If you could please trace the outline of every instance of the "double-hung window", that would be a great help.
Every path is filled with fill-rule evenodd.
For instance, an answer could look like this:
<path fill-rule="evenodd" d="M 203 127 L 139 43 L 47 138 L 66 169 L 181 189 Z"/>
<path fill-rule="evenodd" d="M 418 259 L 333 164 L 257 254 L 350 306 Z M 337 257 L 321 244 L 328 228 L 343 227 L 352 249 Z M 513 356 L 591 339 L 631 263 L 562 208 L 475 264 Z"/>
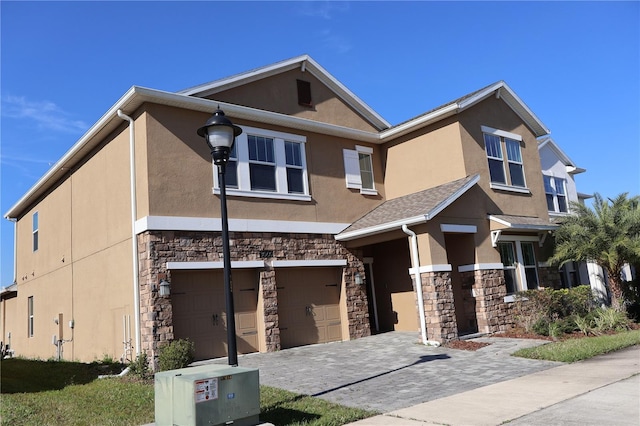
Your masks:
<path fill-rule="evenodd" d="M 547 203 L 549 212 L 562 213 L 568 213 L 568 206 L 566 192 L 566 185 L 565 180 L 561 178 L 543 175 Z"/>
<path fill-rule="evenodd" d="M 356 150 L 343 149 L 343 157 L 345 170 L 346 184 L 347 188 L 359 189 L 361 194 L 370 195 L 377 195 L 377 191 L 375 188 L 373 166 L 372 158 L 373 154 L 373 148 L 356 145 Z"/>
<path fill-rule="evenodd" d="M 305 150 L 306 137 L 287 133 L 242 126 L 243 133 L 237 137 L 228 161 L 225 176 L 228 195 L 268 198 L 303 200 L 310 200 Z M 214 173 L 214 193 L 219 193 L 218 173 Z"/>
<path fill-rule="evenodd" d="M 525 179 L 521 148 L 522 137 L 516 134 L 484 126 L 482 126 L 482 129 L 489 169 L 491 183 L 491 187 L 495 189 L 512 190 L 518 192 L 529 192 L 526 188 L 526 183 Z"/>
<path fill-rule="evenodd" d="M 40 213 L 36 212 L 32 214 L 32 251 L 34 252 L 38 250 L 39 244 L 39 214 Z"/>
<path fill-rule="evenodd" d="M 538 279 L 535 255 L 534 243 L 530 241 L 505 241 L 497 243 L 498 248 L 503 266 L 507 294 L 511 295 L 519 291 L 538 288 Z"/>
<path fill-rule="evenodd" d="M 33 296 L 29 296 L 31 297 L 28 297 L 28 337 L 33 337 L 34 335 L 34 309 Z"/>

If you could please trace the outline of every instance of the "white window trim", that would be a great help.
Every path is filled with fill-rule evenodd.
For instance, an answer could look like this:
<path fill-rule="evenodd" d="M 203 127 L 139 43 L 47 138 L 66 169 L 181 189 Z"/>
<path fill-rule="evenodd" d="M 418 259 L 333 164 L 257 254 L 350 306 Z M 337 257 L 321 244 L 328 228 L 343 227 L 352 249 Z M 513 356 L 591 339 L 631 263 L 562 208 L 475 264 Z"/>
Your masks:
<path fill-rule="evenodd" d="M 40 243 L 39 240 L 39 212 L 35 211 L 32 215 L 32 252 L 37 252 L 39 248 Z M 37 222 L 37 227 L 36 224 L 36 220 Z"/>
<path fill-rule="evenodd" d="M 508 158 L 507 154 L 502 148 L 505 138 L 511 139 L 522 143 L 524 138 L 520 135 L 506 131 L 482 125 L 481 128 L 482 133 L 484 133 L 500 137 L 500 147 L 503 158 L 491 157 L 484 152 L 487 159 L 502 160 L 505 178 L 511 180 L 510 172 L 507 166 L 511 162 Z M 490 189 L 519 193 L 529 194 L 532 192 L 527 188 L 526 176 L 524 173 L 524 162 L 519 163 L 514 161 L 515 164 L 521 164 L 523 169 L 523 174 L 525 182 L 525 186 L 523 187 L 491 182 L 490 179 Z"/>
<path fill-rule="evenodd" d="M 356 145 L 355 150 L 343 149 L 343 155 L 345 171 L 346 188 L 359 189 L 360 193 L 364 195 L 378 195 L 378 192 L 375 188 L 375 173 L 373 167 L 373 148 L 364 146 Z M 373 188 L 362 188 L 362 181 L 360 171 L 359 154 L 366 154 L 370 156 L 373 176 Z"/>
<path fill-rule="evenodd" d="M 34 297 L 29 295 L 28 300 L 28 336 L 29 338 L 34 336 Z"/>
<path fill-rule="evenodd" d="M 552 174 L 543 174 L 543 180 L 545 176 L 546 177 L 551 179 L 552 193 L 547 192 L 546 185 L 544 185 L 545 192 L 545 196 L 550 194 L 553 198 L 554 210 L 548 210 L 549 214 L 554 215 L 563 216 L 571 214 L 567 192 L 567 179 L 560 177 L 555 176 Z M 564 196 L 567 209 L 567 211 L 565 212 L 560 211 L 559 206 L 558 195 L 558 191 L 556 185 L 558 179 L 563 187 L 564 194 L 561 194 Z"/>
<path fill-rule="evenodd" d="M 236 138 L 236 144 L 238 183 L 238 188 L 226 188 L 227 195 L 260 198 L 306 201 L 311 201 L 309 186 L 308 172 L 306 160 L 306 136 L 245 126 L 240 126 L 244 132 Z M 261 136 L 273 139 L 274 143 L 274 150 L 276 174 L 276 191 L 251 190 L 248 144 L 248 134 L 256 136 Z M 288 193 L 287 176 L 287 168 L 284 145 L 284 141 L 299 143 L 301 151 L 303 193 L 297 194 Z M 214 171 L 213 194 L 220 194 L 217 167 L 213 165 Z"/>
<path fill-rule="evenodd" d="M 517 271 L 518 277 L 516 285 L 517 289 L 516 291 L 524 291 L 528 290 L 526 275 L 526 268 L 524 264 L 524 258 L 521 243 L 526 242 L 532 243 L 539 240 L 539 237 L 521 236 L 504 236 L 507 238 L 500 238 L 499 242 L 507 242 L 514 243 L 513 245 L 515 249 L 515 268 Z M 538 264 L 536 263 L 532 266 L 535 267 L 538 278 L 538 288 L 540 283 L 539 284 Z M 507 297 L 511 297 L 514 295 L 507 295 L 504 301 L 507 302 Z M 513 268 L 503 266 L 503 269 Z M 534 250 L 534 256 L 536 256 L 535 249 Z"/>

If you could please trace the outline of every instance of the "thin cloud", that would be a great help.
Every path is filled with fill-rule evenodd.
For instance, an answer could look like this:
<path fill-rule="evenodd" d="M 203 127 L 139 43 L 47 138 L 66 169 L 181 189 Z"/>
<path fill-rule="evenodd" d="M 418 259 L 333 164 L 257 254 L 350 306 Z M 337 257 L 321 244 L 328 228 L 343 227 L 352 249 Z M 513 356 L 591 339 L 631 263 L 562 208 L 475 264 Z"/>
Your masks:
<path fill-rule="evenodd" d="M 298 3 L 298 13 L 305 16 L 322 18 L 328 20 L 332 19 L 335 14 L 348 12 L 350 8 L 349 2 L 327 1 L 305 1 Z"/>
<path fill-rule="evenodd" d="M 330 30 L 326 29 L 321 32 L 320 36 L 325 47 L 330 50 L 342 54 L 347 53 L 352 50 L 352 45 L 348 39 L 338 34 L 336 34 Z"/>
<path fill-rule="evenodd" d="M 2 115 L 9 118 L 28 120 L 34 121 L 40 129 L 69 133 L 81 133 L 87 130 L 89 126 L 83 121 L 70 118 L 70 114 L 64 111 L 54 103 L 49 101 L 32 101 L 28 100 L 24 97 L 14 96 L 7 96 L 2 99 Z"/>

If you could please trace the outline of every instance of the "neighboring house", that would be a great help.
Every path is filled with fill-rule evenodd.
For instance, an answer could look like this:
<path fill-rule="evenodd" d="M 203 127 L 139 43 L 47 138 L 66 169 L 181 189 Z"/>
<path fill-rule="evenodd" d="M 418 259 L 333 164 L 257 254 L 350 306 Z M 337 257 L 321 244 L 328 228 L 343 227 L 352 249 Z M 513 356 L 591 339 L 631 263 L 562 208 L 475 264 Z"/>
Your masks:
<path fill-rule="evenodd" d="M 556 224 L 563 217 L 572 213 L 571 208 L 571 202 L 583 204 L 594 195 L 581 193 L 576 190 L 575 175 L 583 173 L 587 170 L 579 167 L 574 163 L 550 136 L 544 136 L 538 142 L 548 210 L 551 221 Z M 568 262 L 560 270 L 562 288 L 569 288 L 585 284 L 591 286 L 594 293 L 601 303 L 608 304 L 610 299 L 608 288 L 606 272 L 598 264 L 591 262 Z M 623 270 L 623 279 L 627 281 L 633 279 L 632 270 L 627 264 Z"/>
<path fill-rule="evenodd" d="M 549 220 L 537 139 L 549 133 L 546 127 L 504 82 L 498 82 L 393 127 L 312 59 L 305 55 L 176 93 L 133 87 L 4 215 L 16 224 L 16 296 L 2 304 L 3 333 L 12 335 L 12 346 L 18 355 L 47 358 L 57 353 L 51 336 L 62 342 L 64 358 L 89 361 L 106 355 L 131 359 L 140 350 L 155 358 L 162 342 L 185 337 L 194 341 L 198 360 L 226 355 L 226 343 L 218 182 L 207 145 L 195 132 L 219 106 L 244 131 L 237 139 L 227 171 L 229 224 L 239 352 L 272 351 L 299 345 L 353 339 L 388 330 L 418 331 L 423 341 L 446 341 L 467 333 L 504 331 L 511 323 L 510 302 L 515 291 L 539 287 L 553 270 L 540 266 L 546 259 L 541 247 L 553 225 Z"/>

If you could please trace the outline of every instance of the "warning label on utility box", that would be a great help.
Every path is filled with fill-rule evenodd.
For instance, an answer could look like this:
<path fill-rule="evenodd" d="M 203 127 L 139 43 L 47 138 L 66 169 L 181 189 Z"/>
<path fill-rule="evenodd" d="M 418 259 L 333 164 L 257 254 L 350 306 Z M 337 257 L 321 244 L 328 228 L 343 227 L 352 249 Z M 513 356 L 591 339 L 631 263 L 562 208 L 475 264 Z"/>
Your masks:
<path fill-rule="evenodd" d="M 205 402 L 210 400 L 214 400 L 218 399 L 218 378 L 211 378 L 195 381 L 195 403 Z"/>

